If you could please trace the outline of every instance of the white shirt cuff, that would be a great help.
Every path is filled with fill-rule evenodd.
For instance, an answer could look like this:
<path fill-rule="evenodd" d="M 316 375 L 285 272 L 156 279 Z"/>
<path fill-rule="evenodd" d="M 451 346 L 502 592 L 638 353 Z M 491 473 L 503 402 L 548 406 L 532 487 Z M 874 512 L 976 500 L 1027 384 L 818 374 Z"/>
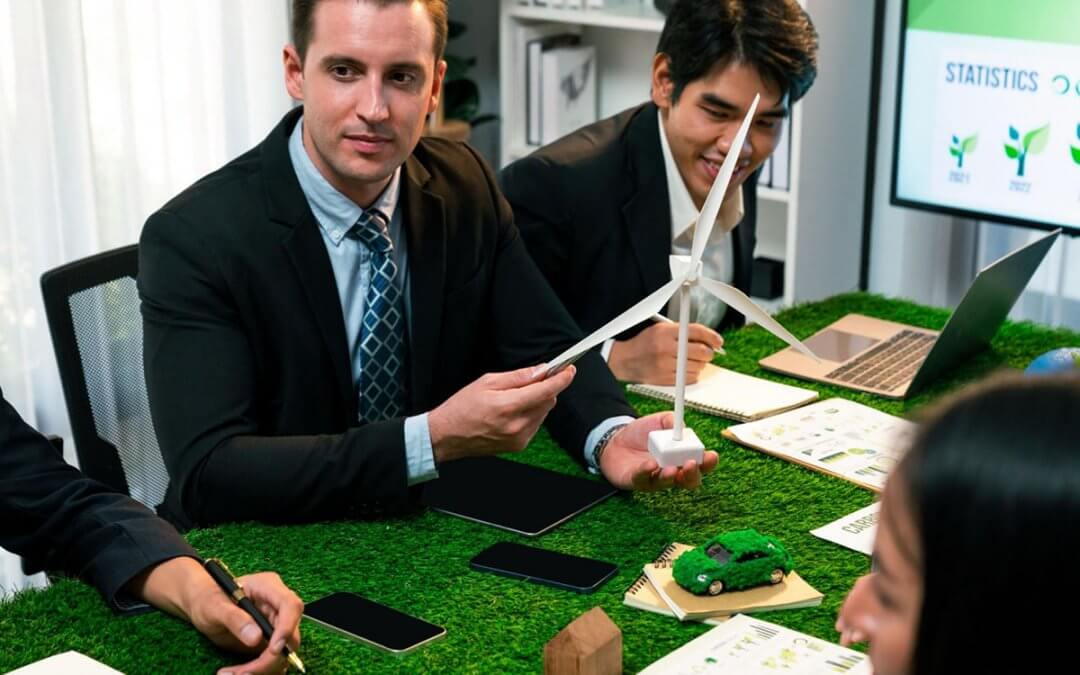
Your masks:
<path fill-rule="evenodd" d="M 601 348 L 600 353 L 605 362 L 609 361 L 609 357 L 613 346 L 615 342 L 615 338 L 610 338 L 604 341 Z"/>
<path fill-rule="evenodd" d="M 431 440 L 427 413 L 406 418 L 404 422 L 404 438 L 406 454 L 407 481 L 409 486 L 434 479 L 438 477 Z"/>
<path fill-rule="evenodd" d="M 633 422 L 634 418 L 630 416 L 617 416 L 606 419 L 595 427 L 587 436 L 584 448 L 584 454 L 586 463 L 592 473 L 599 473 L 599 468 L 593 462 L 593 456 L 596 445 L 601 439 L 610 429 L 616 426 L 629 424 Z"/>

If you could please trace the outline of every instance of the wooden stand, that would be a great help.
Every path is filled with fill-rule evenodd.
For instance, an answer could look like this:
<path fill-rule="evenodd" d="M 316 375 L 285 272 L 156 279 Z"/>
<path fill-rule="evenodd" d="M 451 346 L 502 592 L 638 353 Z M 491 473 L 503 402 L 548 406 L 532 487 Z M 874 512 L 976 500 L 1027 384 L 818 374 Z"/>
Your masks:
<path fill-rule="evenodd" d="M 605 675 L 622 673 L 622 632 L 599 607 L 595 607 L 573 621 L 549 641 L 544 647 L 544 675 Z"/>

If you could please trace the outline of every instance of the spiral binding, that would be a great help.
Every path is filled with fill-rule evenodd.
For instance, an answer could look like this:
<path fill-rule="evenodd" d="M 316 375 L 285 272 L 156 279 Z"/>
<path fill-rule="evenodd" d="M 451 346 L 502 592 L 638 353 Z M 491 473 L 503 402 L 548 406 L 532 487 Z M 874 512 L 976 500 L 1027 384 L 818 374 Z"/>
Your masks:
<path fill-rule="evenodd" d="M 653 565 L 657 567 L 670 567 L 673 562 L 671 558 L 672 553 L 676 550 L 676 544 L 672 543 L 667 545 L 653 562 Z M 647 577 L 642 573 L 625 593 L 628 595 L 635 595 L 648 581 Z"/>

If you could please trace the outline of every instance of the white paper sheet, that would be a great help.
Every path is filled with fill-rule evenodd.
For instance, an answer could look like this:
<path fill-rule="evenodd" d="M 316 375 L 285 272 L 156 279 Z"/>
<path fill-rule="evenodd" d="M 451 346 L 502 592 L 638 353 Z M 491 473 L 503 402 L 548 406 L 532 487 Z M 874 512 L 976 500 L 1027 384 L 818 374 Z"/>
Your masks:
<path fill-rule="evenodd" d="M 8 675 L 68 675 L 75 673 L 82 675 L 122 675 L 122 673 L 76 651 L 68 651 L 35 662 L 13 671 Z"/>
<path fill-rule="evenodd" d="M 707 632 L 654 663 L 642 671 L 642 675 L 697 675 L 737 673 L 743 675 L 771 674 L 782 672 L 788 675 L 808 675 L 820 673 L 843 673 L 847 675 L 869 675 L 872 671 L 869 659 L 865 654 L 774 624 L 744 615 L 737 615 L 728 621 Z"/>
<path fill-rule="evenodd" d="M 913 423 L 846 399 L 833 398 L 754 422 L 729 427 L 726 432 L 734 436 L 737 441 L 768 453 L 823 470 L 874 490 L 882 489 L 890 472 L 906 450 L 917 425 Z"/>
<path fill-rule="evenodd" d="M 866 507 L 858 510 L 822 527 L 812 530 L 811 534 L 823 539 L 867 555 L 872 555 L 878 520 L 880 502 L 876 502 Z"/>

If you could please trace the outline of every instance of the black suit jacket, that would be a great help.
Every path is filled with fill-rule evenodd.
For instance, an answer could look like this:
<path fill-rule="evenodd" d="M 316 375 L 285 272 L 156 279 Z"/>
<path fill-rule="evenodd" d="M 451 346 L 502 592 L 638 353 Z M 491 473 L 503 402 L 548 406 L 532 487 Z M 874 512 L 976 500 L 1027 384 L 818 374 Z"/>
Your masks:
<path fill-rule="evenodd" d="M 29 574 L 44 569 L 60 571 L 83 578 L 96 587 L 115 609 L 130 609 L 137 606 L 121 592 L 124 585 L 142 571 L 156 564 L 178 556 L 196 556 L 195 552 L 171 526 L 134 500 L 90 479 L 65 462 L 50 442 L 25 423 L 0 392 L 0 546 L 24 557 L 24 566 Z"/>
<path fill-rule="evenodd" d="M 656 106 L 649 102 L 581 129 L 505 167 L 498 177 L 528 250 L 573 317 L 587 334 L 592 332 L 670 280 L 671 226 L 670 204 Z M 744 218 L 733 231 L 734 285 L 748 294 L 756 236 L 756 174 L 743 184 Z M 717 329 L 741 325 L 745 319 L 737 312 L 728 310 Z M 644 324 L 626 334 L 631 335 L 640 330 Z"/>
<path fill-rule="evenodd" d="M 402 418 L 360 426 L 344 321 L 329 257 L 288 156 L 287 140 L 302 111 L 292 110 L 260 145 L 190 187 L 149 218 L 141 235 L 139 284 L 144 320 L 144 355 L 150 407 L 171 483 L 161 512 L 182 527 L 228 520 L 296 521 L 375 513 L 408 501 Z M 409 261 L 411 313 L 407 415 L 429 411 L 482 373 L 539 364 L 575 342 L 581 334 L 527 254 L 490 169 L 466 144 L 424 138 L 404 165 L 400 197 Z M 561 395 L 546 424 L 555 439 L 579 460 L 588 431 L 611 415 L 634 414 L 606 365 L 595 355 L 580 361 L 575 383 Z"/>

